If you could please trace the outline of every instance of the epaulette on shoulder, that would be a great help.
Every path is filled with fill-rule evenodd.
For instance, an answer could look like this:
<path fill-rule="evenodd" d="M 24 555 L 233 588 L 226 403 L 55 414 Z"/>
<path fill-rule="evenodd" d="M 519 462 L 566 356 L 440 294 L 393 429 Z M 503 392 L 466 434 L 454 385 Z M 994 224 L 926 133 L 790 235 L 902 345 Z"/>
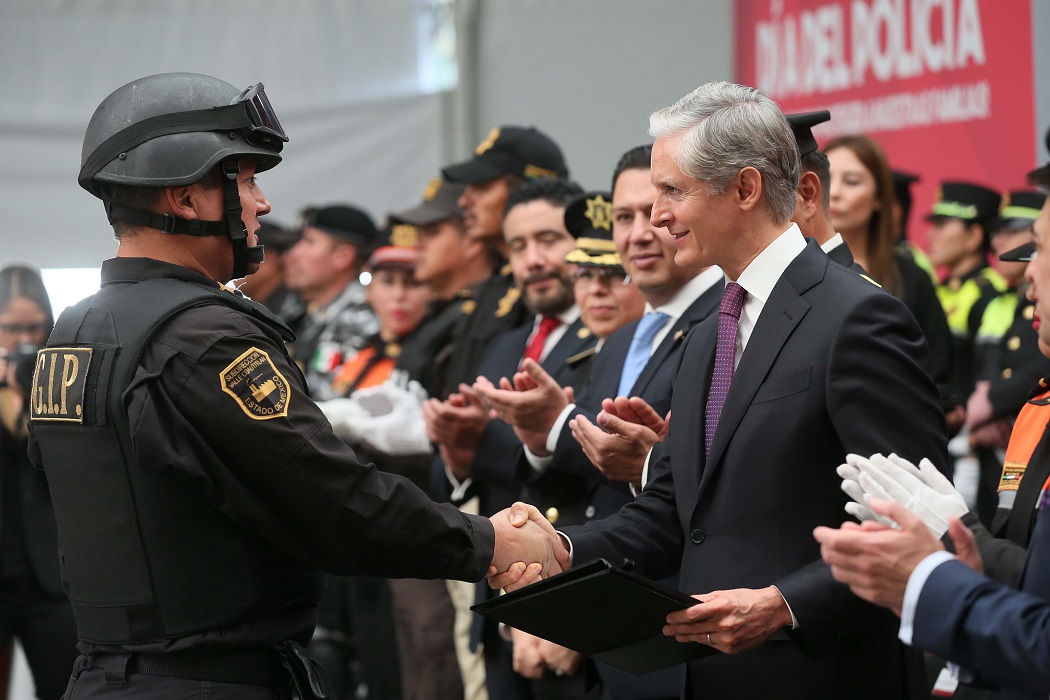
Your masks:
<path fill-rule="evenodd" d="M 594 355 L 598 352 L 596 347 L 592 347 L 566 359 L 566 365 L 570 367 L 575 367 Z"/>

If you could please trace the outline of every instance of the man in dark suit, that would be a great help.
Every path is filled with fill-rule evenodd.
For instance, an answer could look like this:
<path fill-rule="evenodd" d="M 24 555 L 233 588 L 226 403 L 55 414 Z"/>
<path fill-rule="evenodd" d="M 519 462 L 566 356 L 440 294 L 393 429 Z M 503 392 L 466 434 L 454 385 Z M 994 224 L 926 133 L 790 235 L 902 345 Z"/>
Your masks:
<path fill-rule="evenodd" d="M 842 529 L 819 528 L 813 533 L 822 546 L 822 555 L 837 579 L 847 583 L 857 595 L 892 610 L 901 617 L 900 639 L 936 653 L 976 673 L 983 680 L 1002 684 L 1001 698 L 1046 697 L 1050 690 L 1050 596 L 1050 522 L 1040 515 L 1050 504 L 1050 481 L 1047 477 L 1046 454 L 1049 429 L 1039 439 L 1020 437 L 1032 450 L 1030 460 L 1018 470 L 1008 463 L 1002 477 L 1020 479 L 1012 509 L 997 514 L 996 528 L 1006 539 L 991 539 L 971 514 L 949 519 L 948 530 L 956 555 L 948 553 L 928 522 L 928 506 L 918 516 L 896 501 L 870 501 L 871 510 L 896 522 L 901 527 L 894 529 L 872 523 L 844 525 Z M 1041 351 L 1050 357 L 1050 327 L 1039 322 L 1050 313 L 1050 261 L 1033 254 L 1025 273 Z M 1050 240 L 1050 204 L 1045 202 L 1033 226 L 1034 245 L 1024 252 L 1040 251 Z M 912 504 L 929 506 L 929 477 L 909 494 Z M 1045 186 L 1050 180 L 1050 165 L 1028 175 Z M 1018 434 L 1038 425 L 1024 426 L 1020 418 L 1010 445 Z M 1030 405 L 1032 416 L 1042 423 L 1046 415 Z M 1028 548 L 1020 567 L 1016 566 L 1025 543 Z M 1039 391 L 1045 393 L 1046 383 L 1041 381 Z"/>
<path fill-rule="evenodd" d="M 580 322 L 564 257 L 575 247 L 575 241 L 564 226 L 563 215 L 566 202 L 583 191 L 575 184 L 562 180 L 538 180 L 521 185 L 510 193 L 503 224 L 511 269 L 525 304 L 533 314 L 527 323 L 496 338 L 489 347 L 477 373 L 493 382 L 515 373 L 524 357 L 530 357 L 562 384 L 572 385 L 572 367 L 565 361 L 594 345 L 595 337 Z M 521 487 L 504 466 L 513 460 L 520 444 L 509 425 L 502 421 L 490 419 L 489 411 L 470 386 L 464 385 L 444 403 L 433 398 L 423 405 L 430 438 L 439 445 L 440 458 L 435 461 L 435 475 L 439 491 L 456 503 L 478 496 L 480 513 L 494 513 L 516 501 Z M 473 646 L 484 642 L 487 684 L 490 696 L 504 698 L 529 697 L 530 688 L 511 672 L 511 648 L 499 636 L 495 624 L 485 625 L 477 617 L 471 640 Z M 488 597 L 489 591 L 482 583 L 478 597 Z"/>
<path fill-rule="evenodd" d="M 947 464 L 943 418 L 927 368 L 929 357 L 920 329 L 902 304 L 876 286 L 834 264 L 789 221 L 795 206 L 800 164 L 792 133 L 779 108 L 760 91 L 726 83 L 711 83 L 650 116 L 650 132 L 655 138 L 651 177 L 659 192 L 651 219 L 673 237 L 679 265 L 719 264 L 729 280 L 718 315 L 697 326 L 686 342 L 672 400 L 672 421 L 666 444 L 641 495 L 606 521 L 564 531 L 576 564 L 600 556 L 615 560 L 631 559 L 645 576 L 661 577 L 680 569 L 681 588 L 703 602 L 669 616 L 665 633 L 684 643 L 703 643 L 722 651 L 686 665 L 685 697 L 869 698 L 920 697 L 927 692 L 919 658 L 903 653 L 893 617 L 863 602 L 833 580 L 811 536 L 813 526 L 839 522 L 844 499 L 834 470 L 848 451 L 890 444 L 902 455 L 934 454 L 942 467 Z M 490 582 L 498 586 L 514 576 L 495 576 Z"/>

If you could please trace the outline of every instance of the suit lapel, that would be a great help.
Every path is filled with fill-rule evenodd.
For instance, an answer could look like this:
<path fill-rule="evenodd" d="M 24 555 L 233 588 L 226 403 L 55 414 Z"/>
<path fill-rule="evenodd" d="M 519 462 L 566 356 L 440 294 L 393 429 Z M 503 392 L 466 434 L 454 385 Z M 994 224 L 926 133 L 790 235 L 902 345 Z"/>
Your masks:
<path fill-rule="evenodd" d="M 685 337 L 692 328 L 710 315 L 718 306 L 724 286 L 718 282 L 695 299 L 670 329 L 646 364 L 631 390 L 631 396 L 643 396 L 650 382 L 667 359 L 684 341 Z"/>
<path fill-rule="evenodd" d="M 560 383 L 565 374 L 568 370 L 567 359 L 593 346 L 596 342 L 596 338 L 583 324 L 582 320 L 578 318 L 568 329 L 541 364 L 546 371 Z"/>
<path fill-rule="evenodd" d="M 781 350 L 810 308 L 802 295 L 822 279 L 829 260 L 812 240 L 807 247 L 790 264 L 773 289 L 761 313 L 736 370 L 726 398 L 698 490 L 698 498 L 720 464 L 722 455 L 757 391 L 764 381 Z M 700 451 L 703 455 L 703 424 L 700 425 Z M 709 375 L 704 383 L 705 393 L 710 381 Z"/>

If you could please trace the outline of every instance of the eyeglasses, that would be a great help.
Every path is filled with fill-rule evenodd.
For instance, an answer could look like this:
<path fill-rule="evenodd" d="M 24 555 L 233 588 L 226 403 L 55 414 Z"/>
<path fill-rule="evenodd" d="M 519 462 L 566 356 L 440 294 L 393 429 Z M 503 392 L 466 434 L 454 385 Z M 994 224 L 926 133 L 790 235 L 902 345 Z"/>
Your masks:
<path fill-rule="evenodd" d="M 605 284 L 619 283 L 625 285 L 630 282 L 630 276 L 621 268 L 598 266 L 578 266 L 569 274 L 573 282 L 599 280 Z"/>
<path fill-rule="evenodd" d="M 11 323 L 0 323 L 0 332 L 10 335 L 35 335 L 45 333 L 50 329 L 49 323 L 43 322 L 41 323 L 29 323 L 25 324 Z"/>

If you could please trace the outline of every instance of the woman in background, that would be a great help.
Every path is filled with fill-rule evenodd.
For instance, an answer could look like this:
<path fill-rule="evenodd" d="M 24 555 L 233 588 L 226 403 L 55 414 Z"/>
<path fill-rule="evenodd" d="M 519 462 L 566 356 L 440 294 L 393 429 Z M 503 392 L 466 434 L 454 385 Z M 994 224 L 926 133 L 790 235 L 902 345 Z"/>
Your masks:
<path fill-rule="evenodd" d="M 13 265 L 0 270 L 0 442 L 0 645 L 6 645 L 17 636 L 31 669 L 38 697 L 50 700 L 62 696 L 78 653 L 76 623 L 60 579 L 57 531 L 45 473 L 33 467 L 27 453 L 27 402 L 37 350 L 44 344 L 54 324 L 50 301 L 39 273 L 29 266 Z"/>
<path fill-rule="evenodd" d="M 874 280 L 908 306 L 924 333 L 931 353 L 931 375 L 940 388 L 947 407 L 953 402 L 949 399 L 953 360 L 952 339 L 944 312 L 928 274 L 917 265 L 909 254 L 896 246 L 897 235 L 893 218 L 894 194 L 892 175 L 884 152 L 875 140 L 864 134 L 838 136 L 822 146 L 829 160 L 831 173 L 830 204 L 832 223 L 849 247 L 855 261 L 861 265 Z"/>

